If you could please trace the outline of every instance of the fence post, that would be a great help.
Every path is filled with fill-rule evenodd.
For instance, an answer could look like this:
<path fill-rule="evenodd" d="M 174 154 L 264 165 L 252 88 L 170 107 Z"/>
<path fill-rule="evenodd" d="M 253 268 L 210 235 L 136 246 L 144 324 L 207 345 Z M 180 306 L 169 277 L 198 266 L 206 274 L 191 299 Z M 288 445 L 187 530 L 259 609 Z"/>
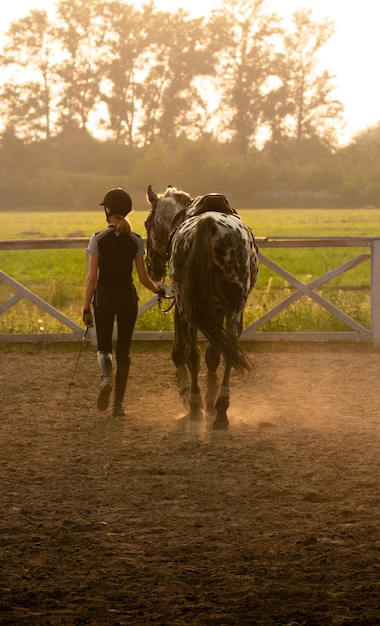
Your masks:
<path fill-rule="evenodd" d="M 380 237 L 373 240 L 372 248 L 371 267 L 371 283 L 370 287 L 371 299 L 371 307 L 370 316 L 371 320 L 370 324 L 374 347 L 380 347 Z"/>

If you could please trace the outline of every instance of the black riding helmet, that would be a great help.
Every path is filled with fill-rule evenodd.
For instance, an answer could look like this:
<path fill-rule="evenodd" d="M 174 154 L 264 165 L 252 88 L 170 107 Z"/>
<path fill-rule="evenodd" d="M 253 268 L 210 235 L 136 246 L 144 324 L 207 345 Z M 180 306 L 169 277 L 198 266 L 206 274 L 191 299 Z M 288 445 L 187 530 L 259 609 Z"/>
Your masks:
<path fill-rule="evenodd" d="M 121 215 L 125 217 L 132 209 L 132 200 L 129 194 L 124 190 L 120 188 L 115 188 L 108 191 L 104 197 L 103 201 L 99 204 L 105 207 L 105 211 L 107 206 L 109 213 L 106 212 L 107 219 L 111 215 Z"/>

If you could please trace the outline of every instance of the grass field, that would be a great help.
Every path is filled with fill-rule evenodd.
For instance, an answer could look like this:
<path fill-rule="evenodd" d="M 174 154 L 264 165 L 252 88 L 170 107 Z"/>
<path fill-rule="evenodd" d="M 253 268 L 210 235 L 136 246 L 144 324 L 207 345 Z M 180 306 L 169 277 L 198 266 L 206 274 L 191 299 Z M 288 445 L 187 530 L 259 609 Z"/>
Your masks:
<path fill-rule="evenodd" d="M 75 321 L 81 323 L 82 303 L 86 269 L 84 249 L 68 250 L 28 250 L 0 251 L 0 268 Z M 243 210 L 238 211 L 244 222 L 251 227 L 256 237 L 295 236 L 380 236 L 380 209 L 342 210 Z M 22 212 L 0 213 L 1 239 L 26 239 L 58 237 L 88 237 L 106 224 L 101 210 L 94 212 Z M 302 281 L 309 282 L 366 249 L 316 248 L 311 249 L 262 249 L 263 253 L 284 267 Z M 365 326 L 369 325 L 369 297 L 370 263 L 366 262 L 320 288 L 319 292 Z M 347 330 L 345 325 L 308 298 L 303 298 L 268 323 L 263 330 Z M 41 332 L 64 332 L 66 328 L 24 298 L 0 316 L 0 333 Z M 262 265 L 259 280 L 246 308 L 245 324 L 251 323 L 295 290 L 288 283 Z M 138 318 L 136 330 L 172 330 L 172 315 L 163 315 L 156 307 Z M 130 218 L 135 231 L 145 237 L 144 221 L 148 211 L 133 211 Z M 0 305 L 13 295 L 13 289 L 0 282 Z M 151 294 L 136 282 L 141 304 L 150 298 Z"/>
<path fill-rule="evenodd" d="M 244 221 L 253 231 L 256 237 L 273 236 L 352 236 L 357 235 L 380 236 L 380 209 L 340 209 L 328 210 L 306 209 L 273 209 L 257 210 L 243 209 L 238 211 Z M 99 230 L 106 224 L 100 207 L 100 211 L 91 212 L 49 212 L 0 212 L 1 239 L 18 239 L 48 237 L 67 237 L 74 234 L 78 236 L 90 236 L 94 231 Z M 130 220 L 135 231 L 144 236 L 145 232 L 144 223 L 148 213 L 148 211 L 131 211 Z"/>

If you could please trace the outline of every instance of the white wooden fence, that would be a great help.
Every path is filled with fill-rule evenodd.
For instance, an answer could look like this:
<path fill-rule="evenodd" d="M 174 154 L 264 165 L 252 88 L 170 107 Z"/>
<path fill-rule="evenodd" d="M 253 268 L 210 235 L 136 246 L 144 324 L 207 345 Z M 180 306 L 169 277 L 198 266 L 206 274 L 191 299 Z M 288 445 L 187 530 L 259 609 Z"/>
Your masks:
<path fill-rule="evenodd" d="M 254 340 L 279 340 L 310 341 L 314 340 L 355 341 L 371 341 L 375 347 L 380 347 L 380 237 L 311 237 L 307 238 L 289 237 L 256 238 L 260 253 L 260 262 L 272 271 L 283 278 L 296 289 L 291 295 L 267 312 L 243 331 L 241 339 Z M 308 284 L 301 281 L 265 255 L 262 251 L 267 248 L 327 248 L 364 248 L 366 252 L 355 256 L 341 265 L 330 270 Z M 314 290 L 330 280 L 364 262 L 370 262 L 370 326 L 366 328 Z M 309 297 L 346 324 L 352 330 L 333 332 L 280 332 L 258 331 L 262 326 L 304 295 Z M 84 329 L 0 269 L 0 279 L 13 289 L 14 295 L 0 305 L 0 315 L 9 309 L 21 299 L 26 298 L 66 326 L 71 332 L 59 333 L 11 334 L 0 334 L 0 342 L 53 341 L 77 340 L 83 338 Z M 47 238 L 41 239 L 7 240 L 0 241 L 0 250 L 61 249 L 86 248 L 89 238 Z M 135 331 L 133 339 L 172 339 L 173 332 L 147 331 Z M 157 298 L 154 297 L 139 308 L 139 316 L 157 304 Z M 95 336 L 92 330 L 91 341 L 95 344 Z"/>

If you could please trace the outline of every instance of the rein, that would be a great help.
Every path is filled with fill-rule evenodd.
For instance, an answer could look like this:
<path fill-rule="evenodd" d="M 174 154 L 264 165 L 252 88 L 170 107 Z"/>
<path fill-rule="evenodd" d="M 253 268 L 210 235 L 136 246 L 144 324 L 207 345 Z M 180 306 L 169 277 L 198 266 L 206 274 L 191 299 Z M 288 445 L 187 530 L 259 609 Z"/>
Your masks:
<path fill-rule="evenodd" d="M 160 297 L 158 299 L 158 304 L 160 312 L 167 314 L 173 307 L 175 303 L 174 300 L 174 296 L 166 296 L 165 294 L 164 298 Z M 165 260 L 164 272 L 161 280 L 164 282 L 165 281 L 167 265 L 168 258 L 169 258 L 167 253 L 163 254 L 158 252 L 151 247 L 147 260 L 149 259 L 151 263 L 155 257 L 161 260 Z M 162 304 L 162 299 L 170 301 L 170 304 L 165 308 Z"/>
<path fill-rule="evenodd" d="M 171 301 L 169 305 L 165 308 L 161 305 L 162 298 L 159 298 L 158 300 L 158 304 L 160 312 L 167 314 L 173 307 L 175 303 L 174 298 L 174 296 L 165 296 L 164 299 Z"/>

